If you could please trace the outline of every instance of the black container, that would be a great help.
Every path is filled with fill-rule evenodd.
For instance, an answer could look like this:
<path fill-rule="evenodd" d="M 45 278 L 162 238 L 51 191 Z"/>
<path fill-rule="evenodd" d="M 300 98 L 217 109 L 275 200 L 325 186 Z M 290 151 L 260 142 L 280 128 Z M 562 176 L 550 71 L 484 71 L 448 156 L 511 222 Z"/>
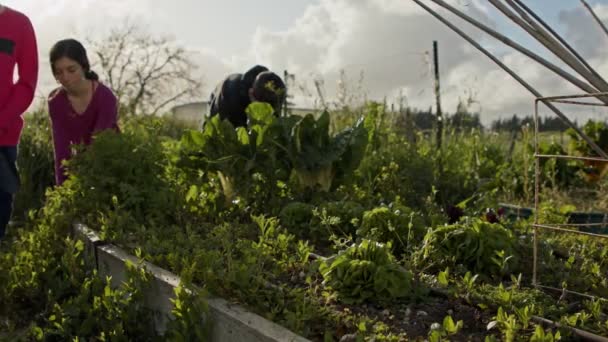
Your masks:
<path fill-rule="evenodd" d="M 573 212 L 568 215 L 568 223 L 573 224 L 582 224 L 578 227 L 580 231 L 598 234 L 608 235 L 608 213 L 590 212 Z M 534 213 L 534 208 L 522 207 L 506 203 L 499 203 L 499 207 L 503 209 L 505 218 L 508 220 L 529 219 Z M 604 223 L 604 225 L 583 225 L 585 224 L 597 224 L 599 223 Z"/>

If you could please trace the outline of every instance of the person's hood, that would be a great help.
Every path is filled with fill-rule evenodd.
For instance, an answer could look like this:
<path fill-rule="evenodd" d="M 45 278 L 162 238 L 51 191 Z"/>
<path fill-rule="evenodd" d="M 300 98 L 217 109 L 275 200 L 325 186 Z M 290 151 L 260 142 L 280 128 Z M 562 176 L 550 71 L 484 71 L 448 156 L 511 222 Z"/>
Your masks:
<path fill-rule="evenodd" d="M 243 83 L 246 87 L 248 89 L 252 87 L 255 80 L 258 75 L 263 72 L 270 70 L 266 67 L 261 65 L 256 65 L 243 74 L 242 79 Z"/>

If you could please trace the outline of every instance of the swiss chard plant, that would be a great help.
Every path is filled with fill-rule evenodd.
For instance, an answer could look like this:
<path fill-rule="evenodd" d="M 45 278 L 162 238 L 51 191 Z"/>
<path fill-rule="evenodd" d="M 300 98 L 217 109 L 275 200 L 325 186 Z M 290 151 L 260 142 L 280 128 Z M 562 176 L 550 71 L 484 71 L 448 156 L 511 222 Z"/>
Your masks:
<path fill-rule="evenodd" d="M 313 115 L 309 114 L 297 121 L 291 130 L 288 145 L 288 156 L 293 166 L 294 171 L 300 184 L 304 187 L 313 188 L 317 186 L 324 191 L 329 191 L 335 178 L 342 177 L 349 174 L 358 167 L 364 155 L 368 140 L 368 134 L 364 124 L 364 120 L 360 119 L 354 126 L 348 128 L 334 136 L 330 136 L 330 119 L 328 111 L 323 113 L 317 120 Z"/>
<path fill-rule="evenodd" d="M 235 188 L 242 176 L 247 175 L 253 166 L 253 156 L 256 151 L 251 151 L 255 146 L 244 128 L 235 129 L 228 121 L 220 119 L 218 115 L 206 123 L 204 131 L 189 131 L 182 138 L 181 142 L 184 165 L 216 173 L 228 202 L 232 201 L 236 195 Z"/>

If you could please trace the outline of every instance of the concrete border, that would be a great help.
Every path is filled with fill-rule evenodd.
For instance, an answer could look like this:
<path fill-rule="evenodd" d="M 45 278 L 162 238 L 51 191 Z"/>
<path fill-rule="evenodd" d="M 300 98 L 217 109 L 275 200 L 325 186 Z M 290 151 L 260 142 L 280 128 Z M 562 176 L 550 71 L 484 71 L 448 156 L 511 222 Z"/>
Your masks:
<path fill-rule="evenodd" d="M 287 341 L 294 342 L 305 342 L 310 341 L 281 326 L 247 310 L 239 305 L 231 304 L 222 298 L 210 297 L 207 301 L 209 310 L 208 317 L 201 317 L 201 325 L 208 318 L 211 323 L 210 342 L 240 342 L 244 341 L 259 342 Z M 113 285 L 117 286 L 126 279 L 126 261 L 138 266 L 139 260 L 122 249 L 114 245 L 103 242 L 96 233 L 81 224 L 74 224 L 73 229 L 74 235 L 85 243 L 85 257 L 95 261 L 93 266 L 98 269 L 100 276 L 111 276 Z M 179 285 L 181 279 L 173 273 L 147 262 L 143 262 L 142 266 L 153 275 L 150 287 L 146 289 L 144 296 L 147 307 L 155 312 L 155 327 L 159 333 L 163 333 L 171 317 L 172 301 L 174 297 L 173 289 Z"/>

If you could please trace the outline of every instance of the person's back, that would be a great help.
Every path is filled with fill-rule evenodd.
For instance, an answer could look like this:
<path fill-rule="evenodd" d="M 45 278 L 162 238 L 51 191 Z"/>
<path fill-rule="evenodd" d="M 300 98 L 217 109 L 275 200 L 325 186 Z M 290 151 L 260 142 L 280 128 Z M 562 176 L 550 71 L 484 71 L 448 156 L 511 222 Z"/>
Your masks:
<path fill-rule="evenodd" d="M 221 119 L 227 119 L 236 127 L 246 126 L 247 120 L 246 115 L 241 115 L 250 103 L 249 97 L 247 93 L 248 88 L 243 79 L 243 74 L 238 73 L 230 75 L 216 87 L 215 91 L 211 94 L 209 106 L 209 118 L 219 114 Z"/>
<path fill-rule="evenodd" d="M 231 74 L 222 82 L 217 87 L 210 97 L 209 108 L 209 118 L 219 114 L 221 119 L 227 119 L 236 127 L 243 127 L 247 125 L 247 119 L 246 108 L 254 101 L 269 102 L 275 109 L 275 114 L 279 114 L 280 108 L 284 100 L 285 86 L 282 80 L 275 74 L 271 72 L 264 66 L 257 65 L 243 74 Z"/>

